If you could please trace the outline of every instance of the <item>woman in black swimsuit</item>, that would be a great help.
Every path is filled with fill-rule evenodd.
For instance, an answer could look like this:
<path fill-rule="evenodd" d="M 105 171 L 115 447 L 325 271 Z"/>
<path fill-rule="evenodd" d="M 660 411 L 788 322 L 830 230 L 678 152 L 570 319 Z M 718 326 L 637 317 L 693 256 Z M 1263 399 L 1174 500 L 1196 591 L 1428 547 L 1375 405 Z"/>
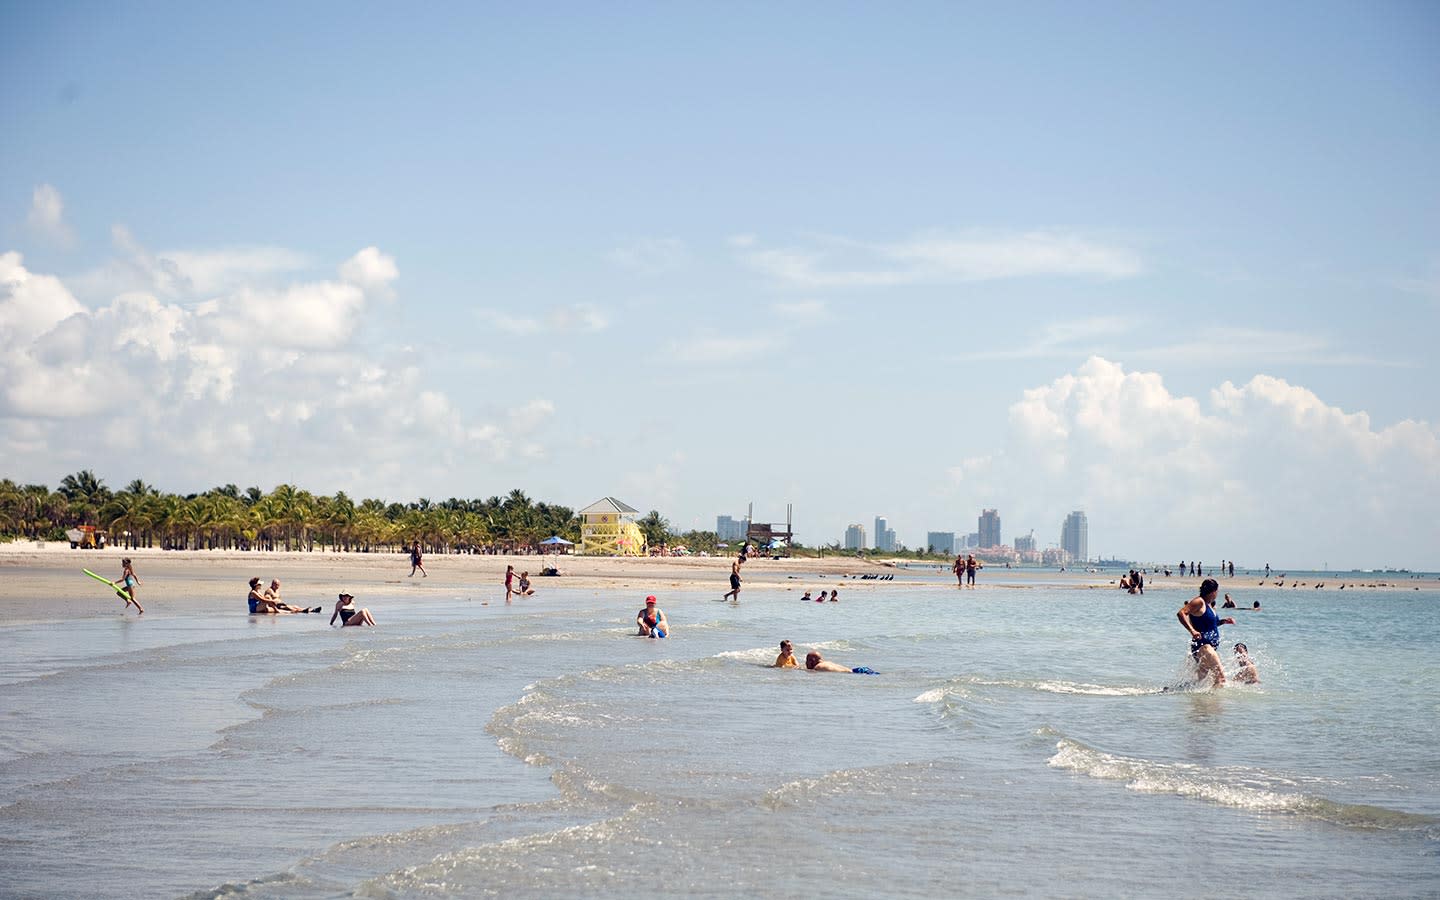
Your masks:
<path fill-rule="evenodd" d="M 353 604 L 354 596 L 347 593 L 339 593 L 335 609 L 329 624 L 333 626 L 337 617 L 341 620 L 342 627 L 355 626 L 375 626 L 375 622 L 367 608 L 356 608 Z"/>

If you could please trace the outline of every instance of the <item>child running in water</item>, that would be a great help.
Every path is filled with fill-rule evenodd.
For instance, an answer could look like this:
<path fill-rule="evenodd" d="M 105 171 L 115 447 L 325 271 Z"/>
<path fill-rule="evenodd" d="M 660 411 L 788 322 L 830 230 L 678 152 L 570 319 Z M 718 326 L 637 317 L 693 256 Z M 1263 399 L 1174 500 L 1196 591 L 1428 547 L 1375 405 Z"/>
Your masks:
<path fill-rule="evenodd" d="M 136 598 L 136 586 L 142 583 L 136 575 L 130 558 L 123 558 L 122 563 L 122 571 L 120 583 L 126 595 L 126 610 L 132 603 L 137 609 L 139 615 L 144 615 L 144 610 Z"/>

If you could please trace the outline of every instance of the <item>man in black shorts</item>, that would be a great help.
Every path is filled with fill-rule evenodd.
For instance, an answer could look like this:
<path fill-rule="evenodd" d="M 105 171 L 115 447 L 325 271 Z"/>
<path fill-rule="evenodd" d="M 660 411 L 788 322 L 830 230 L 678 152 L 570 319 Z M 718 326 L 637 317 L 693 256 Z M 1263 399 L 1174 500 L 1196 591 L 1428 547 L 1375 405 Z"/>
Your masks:
<path fill-rule="evenodd" d="M 732 570 L 730 576 L 730 582 L 731 590 L 722 596 L 722 600 L 733 598 L 735 602 L 738 602 L 738 595 L 741 589 L 741 580 L 740 575 L 741 559 L 738 557 L 732 565 Z"/>

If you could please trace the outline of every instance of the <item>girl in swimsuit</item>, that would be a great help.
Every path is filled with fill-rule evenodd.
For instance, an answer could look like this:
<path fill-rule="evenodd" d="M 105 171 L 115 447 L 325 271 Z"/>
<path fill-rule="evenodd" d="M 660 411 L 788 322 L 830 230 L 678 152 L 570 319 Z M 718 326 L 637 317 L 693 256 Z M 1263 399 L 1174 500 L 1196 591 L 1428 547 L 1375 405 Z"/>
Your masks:
<path fill-rule="evenodd" d="M 123 558 L 122 563 L 122 576 L 120 582 L 127 596 L 126 609 L 132 604 L 137 608 L 139 614 L 143 616 L 144 610 L 136 598 L 135 587 L 141 583 L 134 571 L 131 558 Z"/>
<path fill-rule="evenodd" d="M 375 626 L 375 622 L 367 608 L 356 609 L 353 604 L 354 596 L 347 593 L 340 593 L 329 624 L 333 626 L 337 617 L 341 620 L 342 627 L 357 626 Z"/>
<path fill-rule="evenodd" d="M 788 640 L 784 640 L 780 642 L 780 651 L 773 666 L 777 668 L 798 668 L 798 663 L 794 656 L 792 643 Z"/>

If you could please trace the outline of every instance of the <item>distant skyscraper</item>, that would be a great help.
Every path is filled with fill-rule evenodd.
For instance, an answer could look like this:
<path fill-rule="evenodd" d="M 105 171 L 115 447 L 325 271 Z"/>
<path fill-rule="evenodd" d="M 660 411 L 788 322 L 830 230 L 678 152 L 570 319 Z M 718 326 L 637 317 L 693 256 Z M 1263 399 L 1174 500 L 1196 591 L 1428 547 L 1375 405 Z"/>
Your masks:
<path fill-rule="evenodd" d="M 1021 536 L 1017 536 L 1014 540 L 1014 548 L 1017 552 L 1036 551 L 1036 541 L 1032 531 L 1029 535 Z"/>
<path fill-rule="evenodd" d="M 1061 547 L 1074 561 L 1083 562 L 1088 560 L 1088 522 L 1085 512 L 1077 510 L 1069 514 L 1062 525 L 1061 542 Z"/>
<path fill-rule="evenodd" d="M 972 532 L 965 536 L 964 543 L 965 548 L 979 548 L 979 532 Z"/>
<path fill-rule="evenodd" d="M 954 532 L 927 532 L 927 547 L 931 549 L 936 553 L 951 554 L 956 553 L 956 536 Z"/>
<path fill-rule="evenodd" d="M 846 529 L 844 547 L 848 550 L 861 550 L 866 549 L 866 533 L 863 525 L 857 524 L 852 524 Z"/>
<path fill-rule="evenodd" d="M 745 539 L 749 524 L 747 519 L 736 520 L 729 516 L 717 516 L 716 523 L 716 534 L 720 541 L 740 541 Z"/>
<path fill-rule="evenodd" d="M 983 549 L 1001 546 L 1003 542 L 1001 536 L 1001 521 L 997 509 L 984 509 L 978 521 L 979 547 Z"/>
<path fill-rule="evenodd" d="M 894 548 L 890 538 L 893 533 L 889 528 L 887 518 L 883 516 L 876 516 L 874 522 L 874 533 L 875 549 L 884 552 L 891 552 Z"/>

